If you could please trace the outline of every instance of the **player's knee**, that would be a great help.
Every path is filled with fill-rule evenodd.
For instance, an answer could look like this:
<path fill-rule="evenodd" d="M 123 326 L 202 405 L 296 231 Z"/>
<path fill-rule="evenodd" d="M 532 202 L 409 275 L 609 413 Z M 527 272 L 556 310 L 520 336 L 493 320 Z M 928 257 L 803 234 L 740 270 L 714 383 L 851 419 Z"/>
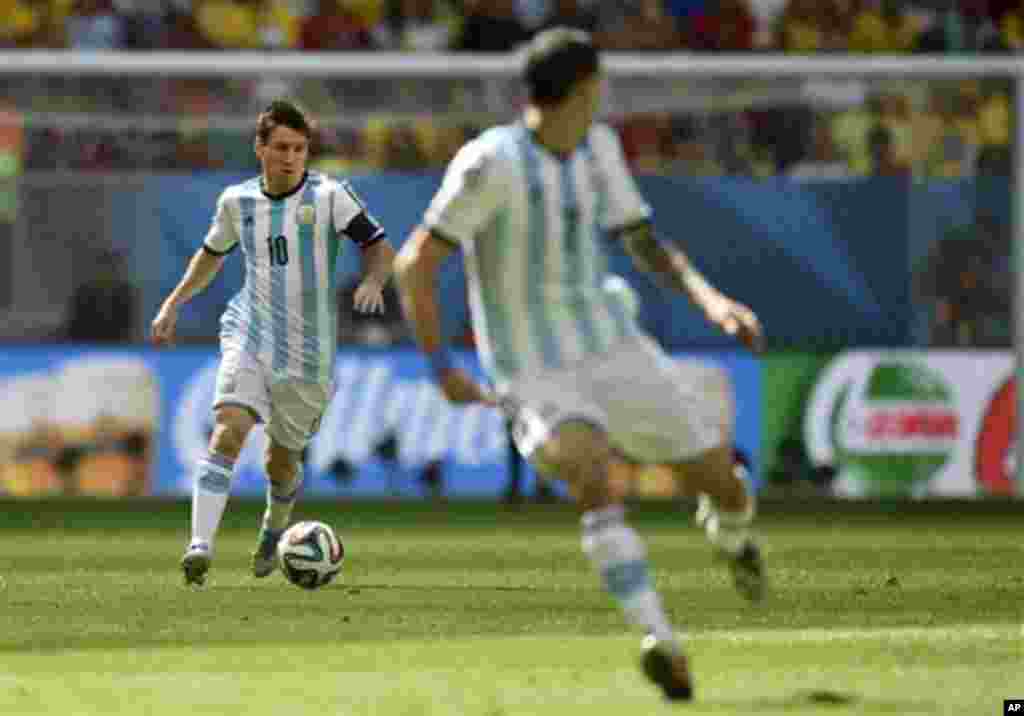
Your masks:
<path fill-rule="evenodd" d="M 722 445 L 707 451 L 695 460 L 675 466 L 676 477 L 687 485 L 691 493 L 704 493 L 712 497 L 720 508 L 732 512 L 740 512 L 746 510 L 751 500 L 747 486 L 737 470 L 732 445 Z"/>
<path fill-rule="evenodd" d="M 233 458 L 237 458 L 254 423 L 253 419 L 245 411 L 237 409 L 219 409 L 216 414 L 216 420 L 210 442 L 212 451 Z"/>
<path fill-rule="evenodd" d="M 284 447 L 271 442 L 264 455 L 264 467 L 269 480 L 278 488 L 286 489 L 296 482 L 299 472 L 299 452 Z"/>
<path fill-rule="evenodd" d="M 587 481 L 601 477 L 606 477 L 611 450 L 604 432 L 598 427 L 583 421 L 570 421 L 559 426 L 552 436 L 539 451 L 539 459 L 558 475 L 572 482 Z"/>

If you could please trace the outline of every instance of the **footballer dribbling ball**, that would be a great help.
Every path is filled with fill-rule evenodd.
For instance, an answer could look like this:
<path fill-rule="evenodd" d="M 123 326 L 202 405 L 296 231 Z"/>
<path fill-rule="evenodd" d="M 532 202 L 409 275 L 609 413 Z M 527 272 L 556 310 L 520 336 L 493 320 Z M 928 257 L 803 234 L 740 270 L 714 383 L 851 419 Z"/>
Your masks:
<path fill-rule="evenodd" d="M 282 572 L 291 583 L 306 589 L 317 589 L 331 582 L 340 571 L 344 557 L 344 548 L 340 539 L 329 525 L 316 521 L 303 521 L 290 526 L 282 535 L 278 543 L 277 550 Z"/>

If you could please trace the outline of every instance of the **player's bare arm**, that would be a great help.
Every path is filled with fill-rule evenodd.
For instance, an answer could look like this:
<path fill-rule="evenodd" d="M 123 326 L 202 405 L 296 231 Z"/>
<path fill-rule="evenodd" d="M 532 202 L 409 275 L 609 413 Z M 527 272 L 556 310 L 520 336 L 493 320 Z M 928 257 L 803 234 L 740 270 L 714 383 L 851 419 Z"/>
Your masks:
<path fill-rule="evenodd" d="M 152 324 L 152 340 L 157 345 L 168 345 L 173 343 L 179 307 L 203 291 L 212 281 L 222 268 L 225 256 L 214 253 L 204 247 L 198 250 L 191 259 L 183 277 L 177 286 L 165 300 Z"/>
<path fill-rule="evenodd" d="M 395 262 L 396 278 L 404 314 L 412 329 L 417 345 L 429 357 L 438 384 L 447 399 L 453 403 L 492 402 L 491 398 L 474 379 L 451 362 L 442 341 L 440 315 L 435 293 L 438 273 L 444 262 L 454 249 L 452 242 L 434 236 L 425 229 L 418 228 L 398 252 Z"/>
<path fill-rule="evenodd" d="M 752 350 L 760 351 L 763 343 L 763 332 L 757 317 L 750 308 L 725 296 L 707 282 L 682 250 L 658 240 L 651 224 L 645 221 L 622 231 L 621 236 L 624 247 L 641 269 L 653 275 L 670 288 L 683 292 L 704 314 L 708 321 L 717 326 L 728 335 L 735 337 Z"/>
<path fill-rule="evenodd" d="M 354 305 L 357 310 L 363 313 L 382 313 L 384 309 L 384 300 L 383 291 L 392 273 L 396 252 L 389 242 L 385 239 L 380 239 L 363 250 L 362 258 L 364 267 L 364 276 L 354 294 Z"/>

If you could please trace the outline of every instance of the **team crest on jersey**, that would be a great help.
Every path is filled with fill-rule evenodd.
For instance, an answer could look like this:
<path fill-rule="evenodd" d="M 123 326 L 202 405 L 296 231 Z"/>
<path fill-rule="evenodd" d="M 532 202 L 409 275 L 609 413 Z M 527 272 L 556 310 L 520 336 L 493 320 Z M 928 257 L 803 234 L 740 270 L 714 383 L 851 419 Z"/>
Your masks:
<path fill-rule="evenodd" d="M 464 185 L 467 190 L 473 191 L 477 190 L 480 186 L 487 170 L 487 156 L 479 156 L 468 166 L 463 170 L 463 179 Z"/>
<path fill-rule="evenodd" d="M 299 205 L 297 212 L 297 219 L 299 224 L 304 225 L 309 225 L 314 223 L 315 217 L 315 209 L 313 205 L 309 204 Z"/>

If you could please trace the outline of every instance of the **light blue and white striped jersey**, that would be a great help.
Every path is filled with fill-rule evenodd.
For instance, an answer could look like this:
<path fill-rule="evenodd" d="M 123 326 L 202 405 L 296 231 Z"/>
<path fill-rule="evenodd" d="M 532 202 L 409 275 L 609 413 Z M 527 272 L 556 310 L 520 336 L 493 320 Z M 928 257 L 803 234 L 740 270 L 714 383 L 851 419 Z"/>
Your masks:
<path fill-rule="evenodd" d="M 223 349 L 239 349 L 255 356 L 272 374 L 316 382 L 327 382 L 331 379 L 337 343 L 337 292 L 335 268 L 343 237 L 347 236 L 364 248 L 385 235 L 348 184 L 315 172 L 308 172 L 302 183 L 290 194 L 274 198 L 264 193 L 260 177 L 226 188 L 219 198 L 213 223 L 204 241 L 204 249 L 220 256 L 240 244 L 245 258 L 245 284 L 239 293 L 230 301 L 221 319 L 221 340 Z"/>
<path fill-rule="evenodd" d="M 423 226 L 434 234 L 460 244 L 464 251 L 474 329 L 481 361 L 497 387 L 518 376 L 539 370 L 564 368 L 591 355 L 606 353 L 613 345 L 638 331 L 635 320 L 618 293 L 604 291 L 607 261 L 603 241 L 604 234 L 649 219 L 651 211 L 639 193 L 624 159 L 617 136 L 607 125 L 594 125 L 579 148 L 564 160 L 544 149 L 522 123 L 494 127 L 463 147 L 449 165 L 443 184 L 426 213 Z"/>

